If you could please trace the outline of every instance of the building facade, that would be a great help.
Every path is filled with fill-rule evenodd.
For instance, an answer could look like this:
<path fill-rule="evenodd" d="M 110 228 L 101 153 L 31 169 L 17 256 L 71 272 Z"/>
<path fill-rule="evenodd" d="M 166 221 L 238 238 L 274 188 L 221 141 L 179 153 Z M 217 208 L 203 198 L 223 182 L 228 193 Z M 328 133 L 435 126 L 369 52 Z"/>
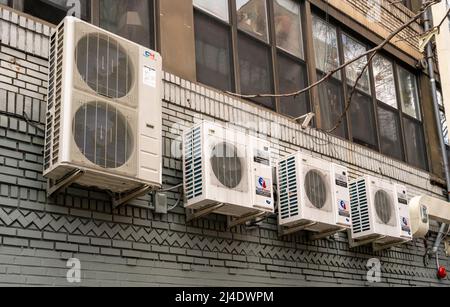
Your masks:
<path fill-rule="evenodd" d="M 450 286 L 448 279 L 438 281 L 434 264 L 425 265 L 423 257 L 428 246 L 433 244 L 437 229 L 435 224 L 428 240 L 418 240 L 378 253 L 367 246 L 351 249 L 345 232 L 324 240 L 310 241 L 306 232 L 279 238 L 276 215 L 256 225 L 246 225 L 226 230 L 226 217 L 214 215 L 187 223 L 184 206 L 175 206 L 181 194 L 175 190 L 167 193 L 172 210 L 167 214 L 156 214 L 151 195 L 114 210 L 107 193 L 71 186 L 53 198 L 46 197 L 46 181 L 42 176 L 44 132 L 49 63 L 49 38 L 56 24 L 69 13 L 160 52 L 164 59 L 163 102 L 163 183 L 166 188 L 182 183 L 181 135 L 183 131 L 204 120 L 214 121 L 268 139 L 273 147 L 272 161 L 300 150 L 348 166 L 352 178 L 369 174 L 407 185 L 410 198 L 424 194 L 442 198 L 445 184 L 428 77 L 419 65 L 423 56 L 417 48 L 421 25 L 417 21 L 398 35 L 374 60 L 359 82 L 348 115 L 331 135 L 321 131 L 333 128 L 345 108 L 345 100 L 366 60 L 361 60 L 336 73 L 328 81 L 304 94 L 294 97 L 261 98 L 245 100 L 229 94 L 288 93 L 304 88 L 334 68 L 377 45 L 393 31 L 415 15 L 417 2 L 342 0 L 302 0 L 142 1 L 54 1 L 2 0 L 0 12 L 0 285 L 39 285 L 62 286 L 73 285 L 66 278 L 71 259 L 79 259 L 81 266 L 81 286 L 367 286 Z M 373 284 L 367 279 L 369 259 L 381 261 L 381 281 Z M 303 130 L 295 119 L 309 112 L 316 113 L 315 128 Z M 449 264 L 448 259 L 440 252 L 442 265 Z"/>

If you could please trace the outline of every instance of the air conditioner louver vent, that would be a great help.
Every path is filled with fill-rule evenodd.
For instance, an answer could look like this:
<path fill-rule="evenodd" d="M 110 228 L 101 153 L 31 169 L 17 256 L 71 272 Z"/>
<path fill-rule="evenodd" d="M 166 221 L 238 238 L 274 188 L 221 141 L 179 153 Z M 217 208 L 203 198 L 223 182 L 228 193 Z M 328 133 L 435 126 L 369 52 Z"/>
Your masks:
<path fill-rule="evenodd" d="M 299 211 L 298 202 L 299 201 L 297 187 L 296 165 L 296 161 L 295 157 L 292 157 L 286 160 L 285 160 L 280 163 L 279 172 L 279 191 L 280 195 L 279 212 L 281 219 L 287 219 L 299 215 Z"/>
<path fill-rule="evenodd" d="M 203 192 L 202 167 L 202 143 L 201 130 L 200 128 L 196 128 L 186 136 L 184 147 L 185 149 L 185 172 L 186 198 L 189 200 L 201 196 Z"/>
<path fill-rule="evenodd" d="M 352 218 L 352 227 L 355 234 L 370 230 L 370 226 L 369 207 L 367 190 L 366 181 L 363 179 L 350 184 L 350 195 Z"/>

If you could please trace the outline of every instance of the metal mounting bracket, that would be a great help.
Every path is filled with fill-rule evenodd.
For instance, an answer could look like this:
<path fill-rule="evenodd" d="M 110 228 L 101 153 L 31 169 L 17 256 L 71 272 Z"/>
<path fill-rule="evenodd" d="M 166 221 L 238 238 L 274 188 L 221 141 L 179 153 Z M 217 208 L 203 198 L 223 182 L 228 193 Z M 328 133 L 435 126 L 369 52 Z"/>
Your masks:
<path fill-rule="evenodd" d="M 317 222 L 311 222 L 313 223 L 304 224 L 296 226 L 290 227 L 280 226 L 279 229 L 279 235 L 280 237 L 289 235 L 306 229 L 307 228 L 313 226 L 317 224 Z"/>
<path fill-rule="evenodd" d="M 84 175 L 85 171 L 77 169 L 70 173 L 66 176 L 59 180 L 55 180 L 49 179 L 47 181 L 47 197 L 51 197 L 55 194 L 63 189 L 67 188 L 69 186 L 74 182 Z"/>
<path fill-rule="evenodd" d="M 136 198 L 142 196 L 146 194 L 152 190 L 152 187 L 148 185 L 145 185 L 125 195 L 121 195 L 117 198 L 113 196 L 112 197 L 112 205 L 113 209 L 115 209 L 120 206 L 123 205 Z"/>
<path fill-rule="evenodd" d="M 376 252 L 385 250 L 390 248 L 393 247 L 400 245 L 407 242 L 408 241 L 401 241 L 392 243 L 384 244 L 379 243 L 375 242 L 374 241 L 372 246 L 374 251 Z"/>
<path fill-rule="evenodd" d="M 216 205 L 211 205 L 204 208 L 198 210 L 186 209 L 186 221 L 189 222 L 203 217 L 210 214 L 224 206 L 224 204 L 214 204 Z"/>
<path fill-rule="evenodd" d="M 385 236 L 381 236 L 364 240 L 359 240 L 357 241 L 353 239 L 351 234 L 351 230 L 349 228 L 348 232 L 349 244 L 350 248 L 354 248 L 370 244 L 374 243 L 374 242 L 385 238 Z"/>
<path fill-rule="evenodd" d="M 337 233 L 343 232 L 347 230 L 349 228 L 343 227 L 339 227 L 341 228 L 336 228 L 331 230 L 318 233 L 312 233 L 308 236 L 311 241 L 315 241 L 323 239 L 333 235 Z"/>
<path fill-rule="evenodd" d="M 266 212 L 260 212 L 256 213 L 253 213 L 242 217 L 236 218 L 234 218 L 230 216 L 228 216 L 227 221 L 227 228 L 228 230 L 235 227 L 246 223 L 247 222 L 252 220 L 255 219 L 268 216 L 268 213 Z"/>

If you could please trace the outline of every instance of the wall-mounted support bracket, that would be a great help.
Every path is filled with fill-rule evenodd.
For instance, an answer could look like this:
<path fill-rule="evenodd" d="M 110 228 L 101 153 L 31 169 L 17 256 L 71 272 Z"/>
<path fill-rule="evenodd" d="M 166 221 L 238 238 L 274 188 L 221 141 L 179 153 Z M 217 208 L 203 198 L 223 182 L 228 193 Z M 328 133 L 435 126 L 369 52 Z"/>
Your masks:
<path fill-rule="evenodd" d="M 372 238 L 360 240 L 355 240 L 353 239 L 351 234 L 351 230 L 349 228 L 348 232 L 348 236 L 349 244 L 350 248 L 354 248 L 370 244 L 372 244 L 375 242 L 385 238 L 385 236 L 379 236 Z"/>
<path fill-rule="evenodd" d="M 407 242 L 408 241 L 398 241 L 400 242 L 396 242 L 384 244 L 375 242 L 373 242 L 372 248 L 373 246 L 373 251 L 378 252 L 378 251 L 382 251 L 390 248 L 393 247 L 400 245 Z"/>
<path fill-rule="evenodd" d="M 325 231 L 318 233 L 312 233 L 308 236 L 311 241 L 315 241 L 323 239 L 331 236 L 337 233 L 343 232 L 347 230 L 349 228 L 343 227 L 339 227 L 341 228 L 336 228 L 331 230 Z"/>
<path fill-rule="evenodd" d="M 269 216 L 267 212 L 259 212 L 257 213 L 253 213 L 242 217 L 236 218 L 229 216 L 228 215 L 227 224 L 227 229 L 230 229 L 243 224 L 254 219 L 256 219 Z"/>
<path fill-rule="evenodd" d="M 66 176 L 59 180 L 48 179 L 47 182 L 47 197 L 51 197 L 58 192 L 66 188 L 72 184 L 74 182 L 84 175 L 85 171 L 77 169 L 70 173 Z"/>
<path fill-rule="evenodd" d="M 280 226 L 279 229 L 279 235 L 280 237 L 289 235 L 306 229 L 307 228 L 314 226 L 318 223 L 316 222 L 312 222 L 310 223 L 304 224 L 290 227 Z"/>
<path fill-rule="evenodd" d="M 113 196 L 112 199 L 112 205 L 113 209 L 117 209 L 116 208 L 129 202 L 134 199 L 144 195 L 148 193 L 152 190 L 152 186 L 145 185 L 137 189 L 126 194 L 121 194 L 117 197 Z"/>
<path fill-rule="evenodd" d="M 224 204 L 216 204 L 214 205 L 208 206 L 204 208 L 198 210 L 186 209 L 186 221 L 189 222 L 203 217 L 210 214 L 224 206 Z"/>

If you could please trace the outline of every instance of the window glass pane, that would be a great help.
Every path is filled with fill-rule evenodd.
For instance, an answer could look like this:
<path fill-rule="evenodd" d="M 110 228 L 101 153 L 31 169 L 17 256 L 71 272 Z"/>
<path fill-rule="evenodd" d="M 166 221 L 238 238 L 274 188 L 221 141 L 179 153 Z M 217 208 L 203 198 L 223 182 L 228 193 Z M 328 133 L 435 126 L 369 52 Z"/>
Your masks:
<path fill-rule="evenodd" d="M 336 28 L 330 25 L 323 20 L 318 17 L 313 15 L 313 32 L 315 55 L 315 60 L 317 69 L 321 71 L 326 73 L 338 67 L 340 62 L 339 59 L 339 53 Z M 336 78 L 340 79 L 340 72 L 336 74 Z"/>
<path fill-rule="evenodd" d="M 324 130 L 328 130 L 334 127 L 337 123 L 341 115 L 344 111 L 344 107 L 342 88 L 342 83 L 333 78 L 323 82 L 319 85 L 319 95 L 321 111 L 321 117 Z M 346 120 L 344 120 L 337 130 L 333 132 L 333 134 L 346 138 Z M 318 73 L 318 78 L 324 77 Z"/>
<path fill-rule="evenodd" d="M 83 0 L 70 1 L 64 0 L 24 0 L 22 10 L 26 13 L 32 15 L 36 17 L 44 20 L 53 24 L 59 24 L 63 20 L 66 15 L 72 15 L 85 20 L 89 20 L 89 2 L 91 1 Z"/>
<path fill-rule="evenodd" d="M 398 75 L 400 87 L 399 92 L 400 90 L 400 96 L 403 109 L 403 112 L 415 118 L 420 120 L 420 116 L 419 101 L 418 94 L 417 83 L 415 75 L 401 67 L 398 67 Z"/>
<path fill-rule="evenodd" d="M 153 0 L 99 0 L 100 26 L 105 29 L 144 46 L 151 48 L 153 47 Z"/>
<path fill-rule="evenodd" d="M 442 111 L 440 111 L 440 115 L 442 130 L 444 138 L 444 142 L 446 145 L 450 145 L 449 139 L 448 128 L 446 117 L 445 113 Z"/>
<path fill-rule="evenodd" d="M 195 13 L 195 30 L 196 52 L 197 80 L 200 82 L 222 90 L 232 90 L 232 81 L 230 49 L 230 38 L 229 29 L 210 18 L 204 14 L 200 13 Z"/>
<path fill-rule="evenodd" d="M 443 107 L 444 105 L 443 97 L 441 92 L 438 88 L 437 92 L 438 104 Z"/>
<path fill-rule="evenodd" d="M 406 141 L 405 145 L 408 157 L 408 161 L 411 165 L 427 170 L 427 159 L 426 150 L 422 128 L 423 127 L 412 120 L 404 118 L 404 125 L 405 137 Z"/>
<path fill-rule="evenodd" d="M 376 55 L 373 60 L 373 70 L 376 94 L 376 98 L 380 101 L 388 105 L 397 109 L 398 107 L 395 82 L 393 68 L 393 64 L 388 60 L 382 56 Z"/>
<path fill-rule="evenodd" d="M 381 150 L 382 154 L 388 155 L 399 160 L 403 160 L 402 140 L 401 135 L 400 128 L 400 124 L 397 113 L 387 110 L 383 108 L 379 107 L 378 110 L 378 117 L 380 134 Z"/>
<path fill-rule="evenodd" d="M 0 0 L 0 4 L 5 5 L 9 5 L 9 0 Z"/>
<path fill-rule="evenodd" d="M 365 52 L 366 52 L 366 47 L 355 40 L 344 34 L 342 36 L 344 55 L 345 62 L 351 61 L 359 56 Z M 346 70 L 347 81 L 350 86 L 354 86 L 356 80 L 363 70 L 368 61 L 366 56 L 359 60 L 347 66 L 345 72 Z M 369 68 L 366 68 L 364 73 L 358 83 L 357 88 L 367 93 L 370 93 Z"/>
<path fill-rule="evenodd" d="M 267 42 L 268 40 L 268 32 L 267 13 L 266 0 L 236 0 L 237 10 L 237 16 L 238 28 L 254 36 Z"/>
<path fill-rule="evenodd" d="M 354 142 L 371 148 L 377 148 L 376 126 L 374 121 L 373 106 L 371 98 L 358 92 L 355 92 L 352 99 L 352 104 L 350 108 L 350 116 L 352 128 L 352 134 Z"/>
<path fill-rule="evenodd" d="M 229 21 L 228 0 L 213 0 L 215 1 L 207 0 L 193 0 L 193 4 L 197 7 L 208 12 L 213 15 L 223 20 L 228 21 Z"/>
<path fill-rule="evenodd" d="M 289 93 L 297 91 L 307 87 L 306 66 L 290 59 L 289 57 L 279 54 L 278 58 L 279 72 L 279 88 L 281 93 Z M 308 100 L 308 96 L 307 92 L 296 97 L 286 97 L 280 99 L 280 113 L 297 118 L 309 112 Z"/>
<path fill-rule="evenodd" d="M 273 93 L 271 62 L 271 58 L 269 50 L 267 47 L 253 39 L 249 38 L 242 34 L 240 34 L 238 40 L 239 65 L 240 67 L 241 91 L 244 94 L 256 94 Z M 275 110 L 275 104 L 273 98 L 259 98 L 253 100 L 271 109 Z"/>
<path fill-rule="evenodd" d="M 303 53 L 302 32 L 301 25 L 300 4 L 292 0 L 277 0 L 274 2 L 275 24 L 277 46 L 287 51 L 300 58 L 303 58 Z"/>

